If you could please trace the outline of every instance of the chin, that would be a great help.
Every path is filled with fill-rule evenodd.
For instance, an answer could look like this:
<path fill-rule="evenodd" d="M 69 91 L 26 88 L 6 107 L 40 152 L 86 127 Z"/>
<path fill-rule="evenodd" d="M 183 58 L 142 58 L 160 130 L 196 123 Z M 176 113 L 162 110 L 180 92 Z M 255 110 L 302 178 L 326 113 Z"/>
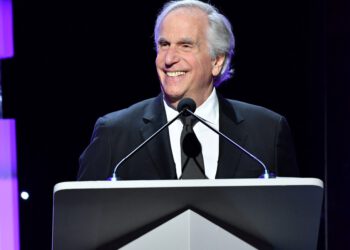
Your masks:
<path fill-rule="evenodd" d="M 165 95 L 170 97 L 173 98 L 181 98 L 184 94 L 182 90 L 181 90 L 177 87 L 170 86 L 165 84 L 166 85 L 162 85 L 162 90 Z"/>
<path fill-rule="evenodd" d="M 179 94 L 171 93 L 163 91 L 163 93 L 167 101 L 168 102 L 172 103 L 176 103 L 182 99 L 183 99 L 184 96 Z"/>

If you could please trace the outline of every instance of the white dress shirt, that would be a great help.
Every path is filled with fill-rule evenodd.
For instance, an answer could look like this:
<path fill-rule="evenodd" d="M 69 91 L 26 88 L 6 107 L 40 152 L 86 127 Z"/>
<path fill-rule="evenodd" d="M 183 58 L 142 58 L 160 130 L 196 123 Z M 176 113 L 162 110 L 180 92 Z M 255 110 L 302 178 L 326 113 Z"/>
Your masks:
<path fill-rule="evenodd" d="M 194 131 L 202 147 L 202 151 L 206 176 L 210 179 L 215 179 L 217 169 L 219 150 L 219 135 L 214 132 L 198 121 L 194 126 Z M 219 109 L 218 100 L 215 88 L 214 88 L 211 94 L 205 102 L 195 110 L 195 114 L 204 119 L 208 124 L 217 129 L 219 129 Z M 181 146 L 180 139 L 183 125 L 180 119 L 178 119 L 168 127 L 169 131 L 170 141 L 173 156 L 176 166 L 177 177 L 179 178 L 182 174 L 181 153 Z M 178 114 L 178 111 L 169 106 L 163 99 L 168 122 Z"/>

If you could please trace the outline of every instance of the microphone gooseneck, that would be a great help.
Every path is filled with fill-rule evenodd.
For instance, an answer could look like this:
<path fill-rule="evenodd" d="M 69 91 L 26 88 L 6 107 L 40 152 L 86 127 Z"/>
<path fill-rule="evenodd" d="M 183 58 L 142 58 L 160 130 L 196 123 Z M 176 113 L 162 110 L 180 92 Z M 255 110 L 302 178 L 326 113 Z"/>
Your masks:
<path fill-rule="evenodd" d="M 195 114 L 194 113 L 196 109 L 196 104 L 193 99 L 189 98 L 183 98 L 179 103 L 177 107 L 179 114 L 170 121 L 165 124 L 147 139 L 138 146 L 125 157 L 120 161 L 118 162 L 113 171 L 113 176 L 108 180 L 116 181 L 117 179 L 116 172 L 119 166 L 123 164 L 145 145 L 154 138 L 162 131 L 170 125 L 182 115 L 186 116 L 191 115 L 193 116 L 203 124 L 210 129 L 219 135 L 225 138 L 228 142 L 232 144 L 243 152 L 251 158 L 258 162 L 264 169 L 264 173 L 259 177 L 266 179 L 276 177 L 271 173 L 270 173 L 268 169 L 264 163 L 254 155 L 224 134 L 211 126 L 203 119 Z"/>

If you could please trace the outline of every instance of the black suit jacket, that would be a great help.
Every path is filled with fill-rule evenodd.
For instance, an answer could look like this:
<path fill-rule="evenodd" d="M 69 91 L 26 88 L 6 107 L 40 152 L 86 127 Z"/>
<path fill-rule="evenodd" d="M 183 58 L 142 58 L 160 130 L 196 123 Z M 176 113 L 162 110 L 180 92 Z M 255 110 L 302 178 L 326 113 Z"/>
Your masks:
<path fill-rule="evenodd" d="M 96 123 L 90 145 L 86 149 L 80 157 L 80 167 L 77 180 L 104 180 L 111 176 L 116 164 L 163 125 L 167 122 L 165 111 L 161 94 L 157 97 L 140 102 L 128 108 L 108 114 L 98 119 Z M 219 103 L 219 127 L 222 132 L 262 160 L 270 170 L 281 176 L 297 176 L 298 172 L 293 144 L 289 127 L 284 117 L 265 108 L 233 100 L 228 100 L 218 95 Z M 171 149 L 168 130 L 166 129 L 121 166 L 118 169 L 118 176 L 123 179 L 130 180 L 165 179 L 176 179 L 176 171 Z M 254 178 L 259 176 L 264 172 L 261 166 L 232 145 L 220 137 L 218 166 L 216 178 Z"/>

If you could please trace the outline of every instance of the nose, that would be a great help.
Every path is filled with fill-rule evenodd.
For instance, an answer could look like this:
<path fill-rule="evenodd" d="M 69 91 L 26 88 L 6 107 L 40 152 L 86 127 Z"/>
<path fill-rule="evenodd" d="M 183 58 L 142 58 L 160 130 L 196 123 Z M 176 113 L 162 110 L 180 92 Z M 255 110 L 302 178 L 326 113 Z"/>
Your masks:
<path fill-rule="evenodd" d="M 180 58 L 176 50 L 177 49 L 173 47 L 169 47 L 166 53 L 165 58 L 165 65 L 166 67 L 170 67 L 178 62 L 179 62 Z"/>

